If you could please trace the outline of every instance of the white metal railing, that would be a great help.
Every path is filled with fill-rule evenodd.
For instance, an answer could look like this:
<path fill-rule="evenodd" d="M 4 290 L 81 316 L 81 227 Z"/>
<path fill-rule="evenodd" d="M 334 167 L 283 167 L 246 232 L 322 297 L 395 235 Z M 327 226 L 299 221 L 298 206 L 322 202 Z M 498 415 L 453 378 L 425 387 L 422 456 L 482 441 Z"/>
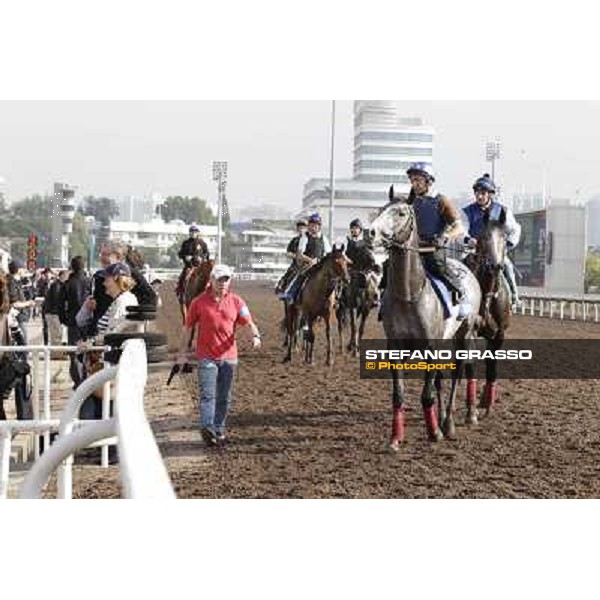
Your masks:
<path fill-rule="evenodd" d="M 521 296 L 522 304 L 520 310 L 520 315 L 544 317 L 563 320 L 574 320 L 588 322 L 600 322 L 600 301 L 594 298 L 579 297 L 553 296 L 545 294 L 524 294 Z"/>
<path fill-rule="evenodd" d="M 33 420 L 21 421 L 22 425 L 20 431 L 14 428 L 14 432 L 29 432 L 26 426 L 41 420 L 45 422 L 52 420 L 51 409 L 52 385 L 51 354 L 71 354 L 83 351 L 76 346 L 62 346 L 28 345 L 24 346 L 12 345 L 10 346 L 0 346 L 0 353 L 9 352 L 25 352 L 32 355 L 30 360 L 32 387 L 31 399 L 33 416 Z M 39 437 L 35 436 L 34 441 L 34 455 L 37 460 L 40 454 L 40 442 Z M 104 352 L 107 348 L 103 346 L 87 348 L 84 352 L 97 351 Z M 46 449 L 50 443 L 50 430 L 44 432 L 44 442 Z M 44 363 L 41 365 L 43 380 L 40 389 L 40 362 Z M 106 459 L 104 466 L 108 466 L 108 450 L 106 450 Z"/>
<path fill-rule="evenodd" d="M 8 421 L 0 423 L 0 497 L 6 497 L 11 440 L 13 431 L 29 431 L 49 433 L 58 430 L 59 434 L 52 446 L 46 446 L 44 454 L 38 458 L 27 475 L 19 494 L 21 498 L 38 498 L 50 475 L 58 469 L 57 496 L 63 498 L 72 498 L 72 465 L 74 452 L 87 446 L 102 443 L 108 452 L 107 442 L 117 436 L 122 483 L 126 498 L 175 498 L 167 472 L 144 412 L 144 391 L 147 375 L 145 344 L 142 340 L 130 340 L 124 343 L 122 356 L 117 366 L 109 366 L 84 381 L 72 395 L 58 420 Z M 75 417 L 81 405 L 90 394 L 103 385 L 103 419 L 99 421 L 76 421 Z M 116 380 L 115 395 L 115 418 L 108 418 L 110 391 L 110 383 Z"/>

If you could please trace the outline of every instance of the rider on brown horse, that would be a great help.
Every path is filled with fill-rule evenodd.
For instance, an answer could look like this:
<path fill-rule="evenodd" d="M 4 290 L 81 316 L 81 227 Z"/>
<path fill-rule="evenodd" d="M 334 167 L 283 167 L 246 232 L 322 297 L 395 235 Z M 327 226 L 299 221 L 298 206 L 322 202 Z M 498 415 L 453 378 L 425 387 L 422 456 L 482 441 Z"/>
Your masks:
<path fill-rule="evenodd" d="M 299 219 L 296 223 L 297 234 L 290 241 L 286 249 L 286 254 L 292 261 L 286 272 L 279 281 L 275 289 L 275 293 L 280 294 L 287 288 L 293 278 L 298 272 L 297 253 L 300 240 L 306 232 L 308 224 L 305 219 Z"/>
<path fill-rule="evenodd" d="M 520 240 L 521 228 L 510 209 L 495 199 L 496 185 L 487 173 L 480 177 L 473 186 L 476 201 L 463 208 L 468 220 L 469 227 L 468 232 L 470 237 L 465 238 L 465 244 L 473 250 L 477 245 L 477 241 L 487 223 L 498 223 L 504 232 L 506 242 L 506 246 L 509 250 L 516 247 Z M 512 297 L 512 306 L 513 312 L 518 308 L 519 302 L 518 290 L 515 277 L 514 267 L 509 257 L 505 255 L 503 272 L 509 285 Z"/>
<path fill-rule="evenodd" d="M 189 238 L 183 241 L 177 256 L 183 261 L 183 268 L 176 289 L 176 294 L 181 297 L 185 289 L 185 282 L 192 268 L 199 265 L 201 262 L 210 258 L 209 251 L 206 243 L 200 236 L 200 229 L 196 224 L 192 224 L 189 229 Z"/>
<path fill-rule="evenodd" d="M 280 297 L 281 299 L 295 301 L 300 290 L 310 274 L 318 268 L 318 263 L 323 257 L 331 252 L 331 245 L 321 231 L 322 221 L 319 213 L 315 213 L 308 219 L 308 230 L 299 240 L 297 255 L 297 262 L 301 271 L 292 281 L 288 288 Z"/>

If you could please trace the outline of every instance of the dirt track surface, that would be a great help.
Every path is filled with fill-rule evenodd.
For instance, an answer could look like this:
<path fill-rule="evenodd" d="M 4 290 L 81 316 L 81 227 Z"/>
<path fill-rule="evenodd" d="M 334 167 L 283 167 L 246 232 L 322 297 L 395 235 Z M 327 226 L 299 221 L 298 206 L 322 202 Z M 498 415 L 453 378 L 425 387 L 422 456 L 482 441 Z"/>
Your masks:
<path fill-rule="evenodd" d="M 249 350 L 249 332 L 240 332 L 240 365 L 234 391 L 234 406 L 229 421 L 229 444 L 220 450 L 205 449 L 198 432 L 195 377 L 180 378 L 169 388 L 165 388 L 166 372 L 151 375 L 147 390 L 146 408 L 179 498 L 376 498 L 600 497 L 600 389 L 597 381 L 550 381 L 516 380 L 501 381 L 501 399 L 493 415 L 474 428 L 463 426 L 465 386 L 459 391 L 458 440 L 433 444 L 427 441 L 420 408 L 418 382 L 409 382 L 406 443 L 397 454 L 388 452 L 386 445 L 391 425 L 390 382 L 359 380 L 358 360 L 337 352 L 334 368 L 324 366 L 324 331 L 317 331 L 316 366 L 306 368 L 298 355 L 291 366 L 280 364 L 283 354 L 278 326 L 282 308 L 266 285 L 238 283 L 235 290 L 246 299 L 263 335 L 263 348 L 259 353 Z M 600 338 L 600 326 L 592 324 L 561 322 L 520 316 L 513 321 L 510 338 Z M 119 497 L 118 467 L 106 469 L 85 466 L 74 471 L 75 495 L 79 497 Z M 163 289 L 165 305 L 157 326 L 170 334 L 172 348 L 176 348 L 180 326 L 172 294 Z M 383 336 L 373 314 L 367 329 L 367 338 Z"/>

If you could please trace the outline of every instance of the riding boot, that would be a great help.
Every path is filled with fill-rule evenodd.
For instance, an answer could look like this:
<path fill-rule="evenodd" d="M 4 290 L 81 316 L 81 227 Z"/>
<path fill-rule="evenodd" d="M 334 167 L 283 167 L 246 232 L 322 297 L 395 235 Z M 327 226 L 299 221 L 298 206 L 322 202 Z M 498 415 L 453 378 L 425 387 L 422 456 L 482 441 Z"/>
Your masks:
<path fill-rule="evenodd" d="M 497 382 L 486 382 L 484 389 L 484 405 L 489 411 L 498 400 L 498 386 Z"/>
<path fill-rule="evenodd" d="M 390 444 L 401 444 L 404 440 L 405 431 L 404 412 L 402 407 L 395 407 L 393 410 L 392 435 L 391 434 Z"/>
<path fill-rule="evenodd" d="M 477 379 L 467 379 L 467 396 L 466 400 L 467 406 L 469 410 L 473 409 L 475 406 L 477 394 Z"/>
<path fill-rule="evenodd" d="M 439 428 L 438 423 L 437 411 L 433 405 L 429 407 L 423 407 L 423 409 L 426 426 L 427 431 L 430 441 L 438 441 L 443 438 L 443 434 Z"/>

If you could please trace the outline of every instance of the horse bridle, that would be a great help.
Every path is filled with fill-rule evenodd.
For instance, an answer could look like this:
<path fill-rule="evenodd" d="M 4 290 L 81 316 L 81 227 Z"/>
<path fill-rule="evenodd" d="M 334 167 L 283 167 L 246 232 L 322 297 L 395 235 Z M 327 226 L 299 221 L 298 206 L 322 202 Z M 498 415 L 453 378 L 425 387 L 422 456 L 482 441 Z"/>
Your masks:
<path fill-rule="evenodd" d="M 388 239 L 384 238 L 383 245 L 387 249 L 393 247 L 403 252 L 411 251 L 416 252 L 420 252 L 420 248 L 410 246 L 407 241 L 399 242 L 392 238 Z M 395 237 L 399 237 L 408 230 L 409 232 L 414 228 L 415 220 L 415 214 L 414 209 L 408 205 L 409 211 L 409 217 L 406 221 L 405 225 L 399 230 Z"/>

